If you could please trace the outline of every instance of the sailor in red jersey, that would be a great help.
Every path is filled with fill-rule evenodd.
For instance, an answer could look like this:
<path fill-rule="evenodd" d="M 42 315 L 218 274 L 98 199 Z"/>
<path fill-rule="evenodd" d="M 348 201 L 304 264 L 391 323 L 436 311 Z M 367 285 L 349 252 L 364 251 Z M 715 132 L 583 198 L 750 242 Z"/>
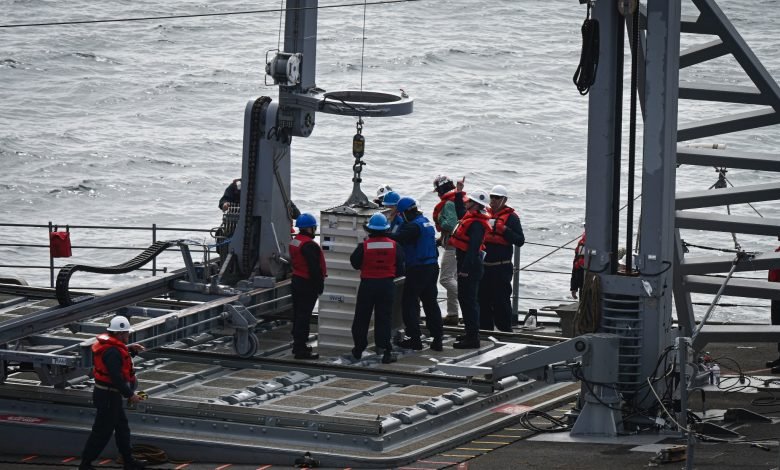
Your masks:
<path fill-rule="evenodd" d="M 356 247 L 350 257 L 352 268 L 361 270 L 361 280 L 357 295 L 355 314 L 351 330 L 354 344 L 352 354 L 355 359 L 360 359 L 368 344 L 367 335 L 372 313 L 375 313 L 374 328 L 374 338 L 377 351 L 382 353 L 382 363 L 396 362 L 392 353 L 391 336 L 392 322 L 392 309 L 394 293 L 393 279 L 404 275 L 404 254 L 396 242 L 386 236 L 390 226 L 384 214 L 378 213 L 372 216 L 366 226 L 368 237 Z"/>
<path fill-rule="evenodd" d="M 315 359 L 319 357 L 307 344 L 310 331 L 310 322 L 313 309 L 319 296 L 324 290 L 324 279 L 327 275 L 324 256 L 320 247 L 314 240 L 317 226 L 317 222 L 313 215 L 304 212 L 296 219 L 296 226 L 299 230 L 299 234 L 294 237 L 289 246 L 293 274 L 291 283 L 293 306 L 293 324 L 292 328 L 293 344 L 293 352 L 296 359 Z"/>
<path fill-rule="evenodd" d="M 460 308 L 464 319 L 465 335 L 459 336 L 453 346 L 457 349 L 475 349 L 480 347 L 479 330 L 479 316 L 478 289 L 484 270 L 482 258 L 484 251 L 483 241 L 486 233 L 491 227 L 488 223 L 489 217 L 485 211 L 488 204 L 489 198 L 486 192 L 481 190 L 476 190 L 469 193 L 467 202 L 463 202 L 462 194 L 465 181 L 465 177 L 457 182 L 457 193 L 454 200 L 460 220 L 448 242 L 457 249 L 456 253 L 458 276 L 458 296 Z"/>
<path fill-rule="evenodd" d="M 570 285 L 571 296 L 574 300 L 578 298 L 578 294 L 581 290 L 584 284 L 585 264 L 585 258 L 584 253 L 586 238 L 584 230 L 578 242 L 575 251 L 572 267 L 572 271 Z"/>
<path fill-rule="evenodd" d="M 507 332 L 512 332 L 512 311 L 511 302 L 513 269 L 512 260 L 515 245 L 520 248 L 525 243 L 525 239 L 519 216 L 513 208 L 507 205 L 508 193 L 505 187 L 497 184 L 490 192 L 490 206 L 488 210 L 490 229 L 486 232 L 485 243 L 484 275 L 481 281 L 479 290 L 480 312 L 480 330 L 491 330 L 496 329 Z"/>
<path fill-rule="evenodd" d="M 114 432 L 118 450 L 122 456 L 124 469 L 145 469 L 145 463 L 134 459 L 131 452 L 129 424 L 124 410 L 125 398 L 130 404 L 140 402 L 143 398 L 135 392 L 137 382 L 133 367 L 132 356 L 145 349 L 141 344 L 127 344 L 130 336 L 130 323 L 125 316 L 116 316 L 110 322 L 106 332 L 97 336 L 96 341 L 92 346 L 93 358 L 93 372 L 95 383 L 93 391 L 93 403 L 97 410 L 94 423 L 82 454 L 79 470 L 95 469 L 90 463 L 101 454 Z"/>

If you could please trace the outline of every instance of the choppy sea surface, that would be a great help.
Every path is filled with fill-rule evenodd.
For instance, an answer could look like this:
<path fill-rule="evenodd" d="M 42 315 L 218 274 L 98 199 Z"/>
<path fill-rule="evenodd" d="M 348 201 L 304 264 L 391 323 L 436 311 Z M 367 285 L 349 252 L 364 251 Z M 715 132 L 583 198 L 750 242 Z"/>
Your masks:
<path fill-rule="evenodd" d="M 172 20 L 15 28 L 0 28 L 0 222 L 5 224 L 145 226 L 210 229 L 221 222 L 217 202 L 228 182 L 240 175 L 244 104 L 262 95 L 276 97 L 277 89 L 264 83 L 265 53 L 279 44 L 280 15 L 273 12 Z M 504 184 L 510 192 L 510 204 L 519 210 L 528 243 L 522 250 L 521 309 L 555 305 L 567 300 L 573 242 L 581 233 L 584 216 L 588 98 L 580 96 L 571 81 L 579 58 L 584 7 L 576 2 L 537 0 L 427 0 L 366 7 L 365 52 L 362 56 L 364 6 L 320 9 L 317 54 L 317 85 L 329 91 L 360 89 L 384 91 L 405 90 L 416 100 L 412 116 L 368 119 L 364 128 L 367 147 L 363 175 L 366 194 L 385 183 L 414 198 L 428 214 L 436 202 L 430 182 L 438 173 L 466 179 L 467 190 Z M 319 114 L 313 136 L 295 139 L 292 146 L 292 196 L 301 210 L 315 213 L 343 202 L 350 193 L 352 172 L 351 140 L 355 129 L 354 118 Z M 0 0 L 4 24 L 279 9 L 275 1 L 169 2 L 136 1 L 52 1 Z M 771 75 L 780 79 L 780 33 L 777 29 L 774 0 L 732 0 L 721 5 Z M 19 269 L 18 265 L 48 266 L 47 249 L 31 245 L 47 245 L 47 228 L 0 227 L 0 275 L 20 274 L 36 285 L 50 284 L 46 269 Z M 730 56 L 681 71 L 681 81 L 748 85 L 750 80 Z M 74 245 L 143 247 L 151 241 L 148 231 L 73 229 Z M 733 149 L 776 154 L 780 144 L 778 127 L 721 136 L 716 141 Z M 768 322 L 768 301 L 724 298 L 713 320 Z M 682 166 L 678 171 L 678 190 L 705 190 L 717 180 L 714 169 Z M 684 102 L 680 103 L 680 123 L 741 111 L 742 107 Z M 106 265 L 124 261 L 137 253 L 81 248 L 70 261 Z M 733 249 L 731 235 L 685 231 L 686 242 Z M 726 175 L 735 186 L 772 181 L 773 175 L 735 169 Z M 731 206 L 732 213 L 778 217 L 778 203 Z M 74 284 L 109 286 L 150 274 L 141 272 L 110 279 L 84 276 Z M 764 237 L 739 237 L 740 245 L 751 252 L 773 250 L 775 241 Z M 161 239 L 183 236 L 209 241 L 203 234 L 175 231 L 157 235 Z M 704 313 L 711 298 L 697 295 L 697 315 Z M 684 36 L 683 48 L 710 39 Z M 173 255 L 158 264 L 174 267 L 180 261 Z M 745 277 L 763 278 L 766 272 L 744 273 Z"/>

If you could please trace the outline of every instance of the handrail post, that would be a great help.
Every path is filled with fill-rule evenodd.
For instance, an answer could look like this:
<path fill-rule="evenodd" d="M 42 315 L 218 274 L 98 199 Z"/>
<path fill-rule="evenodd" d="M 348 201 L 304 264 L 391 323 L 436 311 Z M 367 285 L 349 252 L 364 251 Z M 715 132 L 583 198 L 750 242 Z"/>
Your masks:
<path fill-rule="evenodd" d="M 53 225 L 50 220 L 48 223 L 48 233 L 49 231 L 48 238 L 49 247 L 50 281 L 50 288 L 54 288 L 55 285 L 54 280 L 54 259 L 51 253 L 51 234 L 53 231 Z"/>
<path fill-rule="evenodd" d="M 513 312 L 511 325 L 516 325 L 519 321 L 518 315 L 519 303 L 519 280 L 520 252 L 521 248 L 516 246 L 514 249 L 513 260 L 513 278 L 512 283 L 513 287 L 512 304 L 512 312 Z"/>
<path fill-rule="evenodd" d="M 156 234 L 157 224 L 153 222 L 152 227 L 152 244 L 156 243 L 157 239 Z M 155 256 L 152 260 L 152 276 L 156 276 L 156 258 Z"/>

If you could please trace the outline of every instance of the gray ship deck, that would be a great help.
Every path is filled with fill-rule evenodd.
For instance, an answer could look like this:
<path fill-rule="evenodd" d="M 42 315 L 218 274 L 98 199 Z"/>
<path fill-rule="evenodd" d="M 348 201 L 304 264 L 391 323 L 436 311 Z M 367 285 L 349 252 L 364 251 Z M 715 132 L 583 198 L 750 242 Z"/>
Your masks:
<path fill-rule="evenodd" d="M 420 469 L 467 468 L 471 470 L 503 468 L 546 469 L 603 469 L 607 460 L 610 468 L 643 468 L 655 466 L 651 461 L 661 447 L 686 444 L 685 440 L 675 436 L 649 435 L 624 437 L 600 442 L 596 440 L 574 441 L 561 434 L 537 433 L 521 427 L 518 415 L 513 415 L 502 426 L 442 450 L 394 468 L 409 470 Z M 717 424 L 723 424 L 719 418 L 726 409 L 743 408 L 773 418 L 770 422 L 738 422 L 725 424 L 739 436 L 712 435 L 721 441 L 706 442 L 696 441 L 694 458 L 695 468 L 732 469 L 778 468 L 780 457 L 776 422 L 780 412 L 780 403 L 775 403 L 770 392 L 746 388 L 735 392 L 738 375 L 735 371 L 726 370 L 721 391 L 707 390 L 703 407 L 700 395 L 692 396 L 691 407 L 699 412 L 706 408 L 705 418 Z M 712 344 L 708 351 L 716 357 L 731 357 L 741 366 L 749 386 L 763 385 L 762 378 L 769 377 L 763 361 L 776 354 L 776 345 L 761 343 L 746 347 L 729 344 Z M 1 468 L 35 470 L 54 467 L 73 468 L 78 464 L 77 453 L 72 451 L 55 456 L 40 456 L 36 453 L 4 453 L 0 458 Z M 162 469 L 220 469 L 243 470 L 254 469 L 273 470 L 292 467 L 289 465 L 273 465 L 259 458 L 253 464 L 239 464 L 227 460 L 213 461 L 189 459 L 150 466 Z M 551 393 L 561 398 L 541 408 L 550 410 L 550 414 L 560 416 L 571 408 L 571 386 Z M 105 459 L 97 468 L 120 468 L 115 462 Z M 685 462 L 658 465 L 663 468 L 682 468 Z M 359 462 L 355 464 L 320 468 L 361 468 Z M 411 443 L 411 447 L 423 447 L 425 442 Z M 547 426 L 546 422 L 538 421 L 536 425 Z M 751 446 L 754 441 L 763 447 Z"/>

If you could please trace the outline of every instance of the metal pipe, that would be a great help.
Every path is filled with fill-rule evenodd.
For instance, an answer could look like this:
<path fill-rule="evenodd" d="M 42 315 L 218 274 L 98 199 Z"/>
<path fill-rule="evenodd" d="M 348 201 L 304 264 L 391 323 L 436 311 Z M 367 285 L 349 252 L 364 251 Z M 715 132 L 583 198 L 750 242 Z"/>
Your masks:
<path fill-rule="evenodd" d="M 245 307 L 248 309 L 252 309 L 269 304 L 277 302 L 281 300 L 283 300 L 293 297 L 291 296 L 293 295 L 289 294 L 287 295 L 275 298 L 271 300 L 262 302 L 254 305 L 249 306 Z"/>
<path fill-rule="evenodd" d="M 520 272 L 519 268 L 520 258 L 520 254 L 521 247 L 515 247 L 513 257 L 513 264 L 515 268 L 513 270 L 513 278 L 512 283 L 513 287 L 512 304 L 513 320 L 512 324 L 514 325 L 518 321 L 519 307 L 519 280 Z"/>
<path fill-rule="evenodd" d="M 707 322 L 724 291 L 736 268 L 739 259 L 739 255 L 737 255 L 734 260 L 731 268 L 728 274 L 724 280 L 717 293 L 704 316 L 697 327 L 692 336 L 692 340 L 695 340 L 696 337 Z"/>
<path fill-rule="evenodd" d="M 619 232 L 621 158 L 622 121 L 624 57 L 624 46 L 625 24 L 622 20 L 616 23 L 614 42 L 617 48 L 615 74 L 615 101 L 613 111 L 614 115 L 613 146 L 613 171 L 611 211 L 610 268 L 610 274 L 616 274 L 618 263 L 617 255 Z"/>

